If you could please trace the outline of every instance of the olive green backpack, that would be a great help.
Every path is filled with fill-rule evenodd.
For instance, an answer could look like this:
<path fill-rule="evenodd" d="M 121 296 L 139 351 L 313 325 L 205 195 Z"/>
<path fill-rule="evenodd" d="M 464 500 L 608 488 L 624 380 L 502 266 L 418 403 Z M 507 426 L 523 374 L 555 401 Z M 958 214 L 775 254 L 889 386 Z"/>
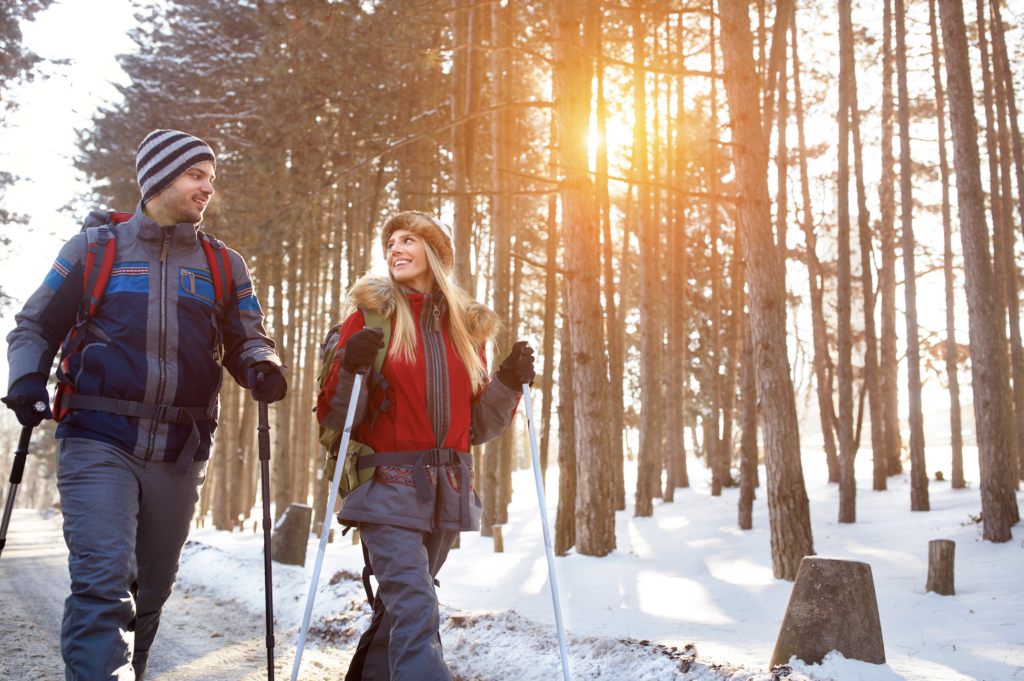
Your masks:
<path fill-rule="evenodd" d="M 382 329 L 384 345 L 377 354 L 372 370 L 367 372 L 365 379 L 370 394 L 378 386 L 382 389 L 383 399 L 371 422 L 371 429 L 378 415 L 388 409 L 391 405 L 386 396 L 386 391 L 389 386 L 381 373 L 390 347 L 391 331 L 390 319 L 374 312 L 362 309 L 365 327 Z M 371 448 L 350 438 L 343 464 L 343 468 L 338 494 L 343 498 L 359 486 L 372 479 L 376 470 L 372 467 L 358 470 L 356 465 L 358 457 L 374 454 Z M 332 482 L 335 472 L 342 433 L 319 425 L 319 441 L 327 451 L 323 472 L 326 479 Z M 320 354 L 322 365 L 319 381 L 319 386 L 322 391 L 337 353 L 341 323 L 331 328 L 321 346 Z M 354 434 L 359 424 L 353 423 L 352 429 Z"/>

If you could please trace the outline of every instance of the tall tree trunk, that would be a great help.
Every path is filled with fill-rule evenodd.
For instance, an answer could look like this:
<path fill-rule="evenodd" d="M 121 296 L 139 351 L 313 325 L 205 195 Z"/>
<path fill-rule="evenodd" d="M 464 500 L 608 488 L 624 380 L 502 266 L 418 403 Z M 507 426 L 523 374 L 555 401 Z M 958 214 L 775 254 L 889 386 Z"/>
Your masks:
<path fill-rule="evenodd" d="M 358 277 L 357 267 L 359 259 L 356 246 L 357 231 L 354 226 L 356 224 L 355 217 L 355 208 L 358 201 L 358 190 L 353 181 L 345 183 L 345 225 L 344 229 L 345 235 L 345 243 L 347 282 L 347 288 L 351 288 Z"/>
<path fill-rule="evenodd" d="M 506 170 L 511 167 L 511 136 L 514 123 L 511 109 L 501 109 L 491 116 L 492 166 L 492 186 L 497 193 L 491 198 L 491 226 L 494 249 L 492 277 L 493 287 L 493 308 L 499 319 L 502 330 L 498 334 L 492 372 L 498 369 L 501 361 L 511 349 L 515 331 L 512 324 L 511 300 L 512 296 L 511 281 L 512 197 L 506 193 L 508 186 Z M 491 74 L 494 105 L 501 106 L 509 102 L 512 79 L 509 44 L 509 20 L 507 15 L 514 5 L 509 4 L 504 7 L 493 5 L 489 8 L 478 8 L 474 11 L 490 11 L 491 60 Z M 512 472 L 514 468 L 514 428 L 509 428 L 494 444 L 498 466 L 497 488 L 493 497 L 488 496 L 496 505 L 493 511 L 495 524 L 505 524 L 508 519 L 508 504 L 511 500 Z"/>
<path fill-rule="evenodd" d="M 1010 340 L 1010 361 L 1013 386 L 1009 398 L 1013 406 L 1015 427 L 1013 434 L 1016 454 L 1011 457 L 1014 480 L 1018 478 L 1017 463 L 1024 455 L 1024 350 L 1021 346 L 1019 306 L 1015 252 L 1015 235 L 1010 165 L 1011 161 L 1010 136 L 1007 121 L 1007 110 L 1005 76 L 993 25 L 993 77 L 995 88 L 999 143 L 1002 205 L 1002 229 L 994 229 L 994 253 L 996 257 L 996 271 L 1002 273 L 1004 295 L 1009 318 Z"/>
<path fill-rule="evenodd" d="M 720 192 L 718 170 L 719 143 L 718 136 L 717 81 L 712 78 L 710 102 L 712 134 L 709 144 L 708 191 L 712 195 L 709 205 L 710 272 L 711 294 L 711 328 L 712 342 L 710 362 L 712 395 L 711 415 L 705 417 L 708 423 L 704 433 L 711 436 L 704 440 L 705 464 L 711 468 L 712 476 L 711 496 L 719 496 L 723 487 L 720 442 L 720 418 L 722 398 L 722 380 L 720 369 L 723 363 L 722 338 L 722 309 L 721 294 L 722 278 L 719 245 L 720 229 L 718 196 Z M 715 18 L 712 14 L 709 47 L 712 72 L 716 67 Z"/>
<path fill-rule="evenodd" d="M 473 196 L 469 194 L 472 180 L 478 122 L 473 120 L 452 127 L 454 212 L 453 229 L 453 245 L 455 252 L 465 254 L 456 260 L 454 274 L 459 283 L 474 296 L 476 292 L 476 285 L 471 268 L 473 260 L 468 256 L 471 250 L 474 216 Z M 473 0 L 453 0 L 453 40 L 455 44 L 452 78 L 453 86 L 452 109 L 452 119 L 457 120 L 475 112 L 479 107 L 478 66 L 479 58 L 474 47 L 477 42 L 480 22 L 477 15 L 489 8 L 473 8 Z"/>
<path fill-rule="evenodd" d="M 787 189 L 788 173 L 788 156 L 787 133 L 789 109 L 787 64 L 783 61 L 779 82 L 778 123 L 778 135 L 776 161 L 777 171 L 776 214 L 776 227 L 779 255 L 784 270 L 786 269 L 788 252 L 787 239 L 788 217 L 788 193 Z"/>
<path fill-rule="evenodd" d="M 686 457 L 685 430 L 685 393 L 688 338 L 686 334 L 686 308 L 688 273 L 688 259 L 686 225 L 686 209 L 681 191 L 686 184 L 686 166 L 684 132 L 685 102 L 683 76 L 677 80 L 676 103 L 673 185 L 678 191 L 672 197 L 673 218 L 669 233 L 668 253 L 673 254 L 668 260 L 667 282 L 668 326 L 667 330 L 668 378 L 665 397 L 667 404 L 666 415 L 666 460 L 671 462 L 668 487 L 689 487 Z M 680 69 L 685 67 L 684 58 L 682 20 L 680 19 L 677 51 Z"/>
<path fill-rule="evenodd" d="M 805 236 L 805 255 L 809 278 L 812 321 L 813 359 L 818 407 L 829 482 L 839 482 L 839 463 L 834 435 L 832 374 L 823 306 L 823 287 L 821 267 L 816 252 L 816 235 L 814 229 L 808 172 L 802 94 L 800 82 L 800 64 L 797 51 L 796 22 L 794 17 L 793 28 L 794 94 L 797 125 L 800 177 L 803 209 L 801 226 Z"/>
<path fill-rule="evenodd" d="M 330 311 L 332 324 L 340 322 L 343 308 L 341 281 L 341 263 L 344 239 L 343 203 L 345 194 L 340 182 L 335 188 L 334 196 L 332 248 L 331 275 L 331 306 Z"/>
<path fill-rule="evenodd" d="M 274 405 L 274 418 L 276 434 L 274 451 L 275 455 L 272 460 L 273 478 L 271 497 L 275 506 L 274 513 L 275 523 L 292 499 L 290 455 L 287 450 L 290 401 L 287 397 Z M 274 264 L 274 303 L 273 307 L 274 327 L 274 337 L 280 341 L 277 349 L 283 363 L 287 366 L 293 365 L 290 339 L 289 324 L 284 315 L 284 270 L 288 265 L 286 259 Z M 296 255 L 294 246 L 285 256 L 294 263 Z M 288 276 L 289 281 L 288 286 L 290 294 L 294 286 L 292 277 Z M 292 301 L 289 301 L 289 309 L 293 310 Z"/>
<path fill-rule="evenodd" d="M 652 382 L 658 405 L 658 440 L 655 444 L 658 455 L 651 481 L 653 497 L 672 502 L 671 494 L 667 499 L 661 485 L 666 463 L 664 452 L 665 413 L 664 386 L 666 373 L 664 339 L 665 302 L 663 296 L 662 280 L 665 272 L 665 235 L 662 226 L 662 209 L 664 205 L 664 191 L 662 187 L 666 174 L 662 161 L 668 158 L 662 151 L 661 121 L 668 109 L 667 102 L 661 95 L 663 91 L 660 74 L 654 74 L 653 95 L 654 113 L 650 171 L 649 176 L 655 183 L 647 195 L 652 204 L 651 216 L 652 234 L 655 243 L 653 264 L 656 274 L 653 280 L 653 303 L 654 317 L 657 321 L 654 340 L 659 360 L 657 375 Z M 650 56 L 653 64 L 661 61 L 658 21 L 652 26 L 654 47 Z"/>
<path fill-rule="evenodd" d="M 232 517 L 238 519 L 239 524 L 244 519 L 248 518 L 255 502 L 255 488 L 247 483 L 251 477 L 251 471 L 255 466 L 258 459 L 256 450 L 253 445 L 255 441 L 257 404 L 251 397 L 247 390 L 240 389 L 242 402 L 237 453 L 236 458 L 237 462 L 232 470 L 233 482 L 232 489 Z"/>
<path fill-rule="evenodd" d="M 557 148 L 565 169 L 561 192 L 566 269 L 571 273 L 566 308 L 571 326 L 575 422 L 578 479 L 576 519 L 576 545 L 580 555 L 605 556 L 615 548 L 613 488 L 608 426 L 609 410 L 606 361 L 602 333 L 603 313 L 600 303 L 600 245 L 594 187 L 589 174 L 588 143 L 587 136 L 591 97 L 590 68 L 580 34 L 581 14 L 579 5 L 567 2 L 551 4 L 553 30 L 553 93 L 558 124 Z"/>
<path fill-rule="evenodd" d="M 839 137 L 838 160 L 838 219 L 837 223 L 838 259 L 837 288 L 838 297 L 837 326 L 838 361 L 838 432 L 840 467 L 838 523 L 852 523 L 856 521 L 856 483 L 854 475 L 855 447 L 853 435 L 853 392 L 851 308 L 852 273 L 851 268 L 849 191 L 850 187 L 849 156 L 850 137 L 849 122 L 851 103 L 851 82 L 854 69 L 851 0 L 838 0 L 840 62 L 838 122 Z"/>
<path fill-rule="evenodd" d="M 995 0 L 992 4 L 993 18 L 993 32 L 995 47 L 999 54 L 1003 72 L 1013 145 L 1013 150 L 1018 196 L 1018 210 L 1020 214 L 1022 229 L 1024 229 L 1024 151 L 1018 121 L 1018 116 L 1012 72 L 1006 48 L 999 2 Z M 1015 365 L 1024 362 L 1024 352 L 1021 353 L 1019 324 L 1011 326 L 1011 334 L 1016 333 L 1018 340 L 1014 348 L 1011 361 L 1015 363 L 1014 372 L 1018 371 Z M 1022 438 L 1018 437 L 1018 455 L 1017 466 L 1019 479 L 1024 480 L 1024 448 L 1020 447 Z M 1014 256 L 1012 249 L 1006 251 L 1006 257 L 1012 260 Z M 1015 271 L 1015 265 L 1010 265 L 1010 271 Z M 1024 412 L 1024 408 L 1019 408 L 1017 414 Z M 1015 342 L 1011 339 L 1011 346 Z M 1017 383 L 1015 378 L 1015 391 Z"/>
<path fill-rule="evenodd" d="M 235 521 L 230 514 L 230 491 L 233 480 L 229 472 L 231 455 L 236 447 L 239 413 L 238 392 L 233 385 L 226 385 L 221 391 L 221 407 L 223 431 L 219 435 L 215 449 L 212 464 L 216 472 L 213 476 L 216 484 L 212 501 L 213 511 L 213 522 L 216 529 L 231 531 Z"/>
<path fill-rule="evenodd" d="M 731 77 L 725 80 L 733 135 L 737 193 L 745 199 L 737 204 L 738 222 L 747 257 L 750 288 L 750 323 L 757 376 L 757 393 L 763 412 L 773 572 L 777 578 L 794 580 L 802 557 L 814 554 L 807 497 L 800 458 L 798 423 L 787 354 L 787 337 L 785 321 L 785 285 L 772 232 L 767 182 L 768 151 L 758 113 L 759 88 L 753 58 L 752 39 L 746 0 L 721 0 L 723 68 Z"/>
<path fill-rule="evenodd" d="M 906 307 L 908 392 L 911 475 L 911 511 L 929 511 L 928 479 L 925 466 L 924 435 L 921 395 L 920 358 L 916 302 L 915 240 L 913 231 L 912 166 L 910 151 L 910 107 L 907 84 L 907 67 L 906 32 L 904 0 L 895 0 L 895 9 L 897 56 L 898 109 L 900 130 L 900 193 L 905 302 Z"/>
<path fill-rule="evenodd" d="M 639 241 L 641 364 L 641 395 L 637 484 L 635 506 L 635 516 L 640 517 L 652 515 L 656 486 L 660 488 L 660 467 L 662 438 L 661 419 L 662 336 L 660 318 L 661 299 L 659 294 L 660 268 L 660 230 L 652 214 L 647 141 L 645 70 L 637 67 L 634 71 L 634 93 L 635 123 L 633 141 L 634 167 L 640 216 L 638 231 Z M 642 11 L 645 4 L 644 0 L 634 2 L 633 37 L 634 59 L 639 67 L 645 60 L 645 28 Z"/>
<path fill-rule="evenodd" d="M 543 343 L 544 367 L 541 380 L 542 392 L 542 430 L 539 455 L 543 478 L 546 486 L 546 472 L 548 468 L 553 394 L 555 357 L 554 359 L 555 320 L 558 304 L 556 269 L 557 265 L 558 236 L 557 231 L 557 194 L 551 193 L 547 198 L 546 255 L 544 314 L 544 339 Z M 556 176 L 556 151 L 553 147 L 549 152 L 549 176 Z M 555 122 L 552 116 L 551 127 L 551 139 L 555 136 Z"/>
<path fill-rule="evenodd" d="M 951 452 L 951 486 L 955 489 L 965 488 L 963 468 L 963 448 L 958 371 L 958 350 L 955 338 L 954 311 L 954 285 L 949 170 L 946 149 L 945 94 L 941 75 L 939 43 L 935 0 L 929 0 L 929 22 L 931 38 L 933 74 L 936 105 L 942 199 L 942 210 L 944 245 L 944 271 L 946 322 L 945 362 L 950 401 Z"/>
<path fill-rule="evenodd" d="M 731 306 L 728 335 L 730 345 L 724 387 L 722 418 L 722 432 L 719 461 L 721 468 L 719 474 L 723 486 L 732 487 L 735 483 L 731 476 L 732 440 L 735 401 L 740 357 L 743 351 L 743 341 L 745 316 L 744 312 L 745 266 L 742 239 L 736 237 L 734 241 L 730 280 Z"/>
<path fill-rule="evenodd" d="M 558 448 L 559 475 L 558 480 L 558 504 L 556 514 L 554 553 L 563 557 L 576 543 L 577 463 L 577 454 L 574 411 L 575 395 L 573 380 L 571 325 L 568 316 L 563 316 L 560 342 L 561 352 L 559 367 Z M 568 283 L 563 279 L 562 289 L 564 301 L 567 293 Z"/>
<path fill-rule="evenodd" d="M 989 204 L 992 216 L 992 227 L 995 243 L 1001 244 L 1003 240 L 1004 210 L 1000 172 L 998 126 L 994 112 L 995 105 L 993 75 L 990 69 L 991 64 L 988 49 L 984 0 L 977 0 L 976 7 L 977 12 L 978 42 L 981 59 L 983 82 L 983 100 L 986 118 L 986 142 L 989 170 L 990 198 Z M 1006 268 L 1003 259 L 995 258 L 992 272 L 995 288 L 994 297 L 999 317 L 1005 325 L 1006 316 L 1005 279 Z M 1012 401 L 1012 387 L 1010 383 L 1004 383 L 1006 404 L 1012 421 L 1014 412 Z M 1012 451 L 1017 451 L 1016 427 L 1012 427 L 1009 434 Z M 994 247 L 993 256 L 999 251 Z M 1003 338 L 1006 335 L 1004 325 Z"/>
<path fill-rule="evenodd" d="M 865 349 L 864 381 L 869 403 L 869 411 L 873 465 L 873 489 L 878 491 L 887 489 L 886 463 L 884 454 L 882 416 L 881 391 L 879 372 L 877 335 L 875 323 L 875 305 L 876 297 L 872 273 L 874 269 L 872 258 L 873 247 L 863 167 L 863 147 L 861 135 L 861 117 L 859 108 L 855 61 L 853 61 L 853 70 L 851 74 L 851 124 L 858 209 L 858 229 L 861 260 L 861 276 L 864 317 Z M 858 422 L 858 444 L 860 427 Z"/>
<path fill-rule="evenodd" d="M 743 344 L 742 431 L 740 450 L 740 492 L 738 506 L 738 522 L 740 529 L 752 529 L 752 517 L 753 503 L 756 498 L 755 490 L 758 485 L 758 451 L 757 438 L 758 416 L 755 369 L 750 325 L 746 324 L 746 337 Z"/>
<path fill-rule="evenodd" d="M 984 211 L 984 197 L 981 184 L 974 101 L 962 4 L 956 0 L 939 0 L 939 6 L 946 70 L 961 237 L 964 255 L 965 281 L 971 332 L 969 336 L 972 362 L 972 387 L 977 425 L 984 539 L 996 542 L 1006 542 L 1012 538 L 1011 528 L 1020 518 L 1010 473 L 1010 423 L 1008 406 L 1004 399 L 1007 372 L 1005 327 L 997 312 Z"/>
<path fill-rule="evenodd" d="M 895 278 L 896 258 L 895 202 L 894 186 L 895 180 L 893 149 L 893 104 L 892 81 L 893 76 L 892 41 L 892 0 L 884 0 L 883 21 L 883 73 L 881 115 L 881 146 L 882 166 L 879 198 L 881 221 L 880 239 L 882 266 L 878 276 L 881 299 L 880 373 L 883 428 L 883 443 L 889 476 L 902 472 L 900 430 L 898 400 L 898 372 L 896 318 L 896 282 Z"/>
<path fill-rule="evenodd" d="M 613 473 L 615 511 L 626 509 L 624 474 L 624 463 L 623 434 L 624 392 L 623 388 L 624 368 L 623 336 L 620 330 L 620 312 L 615 302 L 616 287 L 614 275 L 613 255 L 614 251 L 611 228 L 611 208 L 608 184 L 609 169 L 606 134 L 607 110 L 604 86 L 604 60 L 598 55 L 596 65 L 596 129 L 598 137 L 595 166 L 596 170 L 596 189 L 602 229 L 605 315 L 607 349 L 609 361 L 611 450 Z M 602 16 L 601 12 L 594 12 L 596 25 L 591 43 L 594 53 L 601 54 Z"/>

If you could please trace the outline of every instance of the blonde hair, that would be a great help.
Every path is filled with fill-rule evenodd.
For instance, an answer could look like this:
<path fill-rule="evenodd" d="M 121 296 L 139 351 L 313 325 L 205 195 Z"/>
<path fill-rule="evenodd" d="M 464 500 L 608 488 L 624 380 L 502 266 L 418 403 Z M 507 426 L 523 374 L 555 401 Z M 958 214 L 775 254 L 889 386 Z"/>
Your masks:
<path fill-rule="evenodd" d="M 483 386 L 486 376 L 486 368 L 479 354 L 479 346 L 474 340 L 469 328 L 469 308 L 477 302 L 455 282 L 450 271 L 445 267 L 432 247 L 424 241 L 428 265 L 433 276 L 436 286 L 445 297 L 448 305 L 447 323 L 450 337 L 460 358 L 465 366 L 470 381 L 472 394 L 476 394 Z M 403 361 L 414 362 L 416 354 L 416 324 L 408 301 L 401 285 L 389 271 L 388 279 L 395 304 L 390 353 Z"/>

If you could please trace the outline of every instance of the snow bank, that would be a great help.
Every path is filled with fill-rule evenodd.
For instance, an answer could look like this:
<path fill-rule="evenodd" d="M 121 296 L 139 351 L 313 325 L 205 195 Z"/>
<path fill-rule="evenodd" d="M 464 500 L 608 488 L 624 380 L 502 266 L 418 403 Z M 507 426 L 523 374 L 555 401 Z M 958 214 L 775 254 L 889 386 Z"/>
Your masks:
<path fill-rule="evenodd" d="M 767 668 L 793 584 L 772 577 L 765 491 L 759 488 L 752 531 L 740 531 L 736 525 L 738 490 L 726 489 L 721 497 L 710 497 L 709 476 L 699 460 L 689 459 L 691 488 L 677 490 L 674 504 L 657 503 L 652 518 L 634 518 L 632 507 L 616 515 L 617 551 L 601 559 L 573 554 L 555 560 L 574 679 L 678 679 L 746 681 L 847 681 L 954 681 L 1024 677 L 1024 531 L 1015 527 L 1016 540 L 999 545 L 981 541 L 980 510 L 976 449 L 964 451 L 968 490 L 952 490 L 949 482 L 930 482 L 931 511 L 911 513 L 907 475 L 889 477 L 889 491 L 872 492 L 870 452 L 858 457 L 857 523 L 838 525 L 838 488 L 828 484 L 822 453 L 805 452 L 804 465 L 817 554 L 864 561 L 872 567 L 888 664 L 876 666 L 832 654 L 817 666 L 795 661 L 770 673 Z M 441 571 L 442 637 L 451 670 L 461 680 L 560 679 L 556 635 L 532 471 L 515 473 L 515 492 L 504 534 L 505 553 L 494 554 L 490 539 L 466 532 Z M 264 613 L 262 535 L 250 532 L 245 533 L 195 529 L 184 553 L 179 579 L 192 587 L 201 586 L 260 614 Z M 352 647 L 371 616 L 361 585 L 362 549 L 338 533 L 329 547 L 313 614 L 311 646 Z M 274 592 L 279 651 L 294 645 L 316 553 L 316 538 L 311 535 L 306 568 L 274 564 Z M 956 595 L 949 598 L 925 592 L 928 541 L 939 537 L 956 541 Z M 929 470 L 949 470 L 948 448 L 928 448 Z M 558 469 L 550 469 L 547 482 L 549 515 L 555 518 Z M 635 469 L 627 472 L 628 498 L 635 484 Z"/>

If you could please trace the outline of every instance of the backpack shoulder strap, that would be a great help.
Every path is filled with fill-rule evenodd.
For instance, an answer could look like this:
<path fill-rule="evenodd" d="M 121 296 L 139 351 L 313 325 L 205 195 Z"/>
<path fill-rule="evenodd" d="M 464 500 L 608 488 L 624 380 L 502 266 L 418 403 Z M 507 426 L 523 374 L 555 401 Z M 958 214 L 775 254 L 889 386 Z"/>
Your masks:
<path fill-rule="evenodd" d="M 114 263 L 116 244 L 116 236 L 108 225 L 86 228 L 87 240 L 87 252 L 86 261 L 83 273 L 84 282 L 83 293 L 79 312 L 80 316 L 79 321 L 94 316 L 107 286 Z"/>
<path fill-rule="evenodd" d="M 211 270 L 214 288 L 215 298 L 214 311 L 217 318 L 222 315 L 230 295 L 232 278 L 229 251 L 223 243 L 210 234 L 202 233 L 202 246 Z"/>
<path fill-rule="evenodd" d="M 226 246 L 210 234 L 202 233 L 201 243 L 210 268 L 213 281 L 215 302 L 212 307 L 210 320 L 214 331 L 214 342 L 213 347 L 215 360 L 223 367 L 224 359 L 224 339 L 220 321 L 224 314 L 231 292 L 232 277 L 229 252 Z M 213 393 L 207 409 L 207 415 L 211 417 L 216 416 L 220 391 L 223 379 L 223 371 L 219 371 L 217 386 Z"/>
<path fill-rule="evenodd" d="M 391 337 L 391 322 L 390 317 L 386 317 L 374 311 L 360 308 L 364 318 L 364 326 L 371 328 L 380 328 L 383 332 L 383 347 L 379 350 L 372 369 L 367 378 L 369 391 L 374 390 L 375 386 L 380 386 L 382 394 L 382 402 L 372 418 L 370 428 L 372 429 L 379 414 L 387 411 L 393 405 L 388 399 L 386 393 L 390 386 L 382 373 L 390 347 Z"/>
<path fill-rule="evenodd" d="M 364 325 L 370 328 L 380 328 L 383 332 L 383 347 L 379 350 L 374 363 L 374 371 L 378 374 L 382 371 L 388 353 L 390 348 L 391 332 L 391 322 L 390 317 L 385 317 L 376 312 L 360 308 L 364 316 Z"/>
<path fill-rule="evenodd" d="M 86 261 L 83 270 L 83 288 L 75 323 L 61 347 L 61 357 L 57 370 L 57 378 L 60 384 L 74 385 L 71 379 L 67 374 L 69 357 L 80 348 L 86 337 L 90 319 L 97 313 L 105 291 L 109 282 L 115 258 L 116 244 L 116 235 L 109 223 L 85 228 L 87 247 Z"/>

